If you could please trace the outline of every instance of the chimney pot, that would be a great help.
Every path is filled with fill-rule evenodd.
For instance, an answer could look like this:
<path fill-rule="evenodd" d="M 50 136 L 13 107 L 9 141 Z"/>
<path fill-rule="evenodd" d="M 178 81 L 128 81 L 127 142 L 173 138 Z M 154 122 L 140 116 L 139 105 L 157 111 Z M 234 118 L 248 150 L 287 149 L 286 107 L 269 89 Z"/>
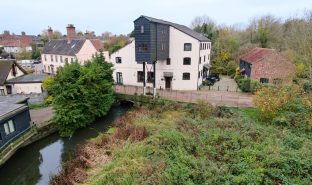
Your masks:
<path fill-rule="evenodd" d="M 75 40 L 76 34 L 75 28 L 73 24 L 68 24 L 67 29 L 67 35 L 68 43 L 70 43 L 74 38 Z"/>
<path fill-rule="evenodd" d="M 25 36 L 26 34 L 23 30 L 21 33 L 22 36 Z"/>

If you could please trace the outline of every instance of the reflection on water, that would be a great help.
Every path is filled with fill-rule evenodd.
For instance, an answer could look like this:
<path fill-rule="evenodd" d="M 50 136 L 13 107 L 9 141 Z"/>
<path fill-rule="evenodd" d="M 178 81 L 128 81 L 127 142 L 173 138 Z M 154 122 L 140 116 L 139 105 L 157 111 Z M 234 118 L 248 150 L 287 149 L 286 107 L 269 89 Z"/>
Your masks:
<path fill-rule="evenodd" d="M 89 139 L 97 136 L 101 132 L 105 132 L 111 125 L 113 121 L 124 113 L 129 109 L 129 106 L 120 106 L 112 108 L 108 115 L 96 121 L 86 128 L 78 130 L 72 138 L 60 138 L 57 134 L 53 134 L 24 148 L 21 149 L 15 153 L 7 163 L 0 167 L 0 185 L 44 185 L 48 184 L 50 176 L 56 173 L 60 168 L 61 164 L 71 158 L 74 154 L 77 145 L 83 143 Z"/>

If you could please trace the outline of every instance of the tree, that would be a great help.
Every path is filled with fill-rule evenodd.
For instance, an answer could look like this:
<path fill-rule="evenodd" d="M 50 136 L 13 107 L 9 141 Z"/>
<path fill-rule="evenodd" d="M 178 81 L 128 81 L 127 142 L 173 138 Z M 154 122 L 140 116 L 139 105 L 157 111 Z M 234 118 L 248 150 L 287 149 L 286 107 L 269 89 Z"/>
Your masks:
<path fill-rule="evenodd" d="M 48 31 L 47 30 L 43 30 L 41 36 L 41 40 L 45 43 L 49 41 L 48 35 Z M 52 32 L 54 33 L 53 34 L 52 39 L 60 39 L 62 37 L 62 33 L 60 31 L 56 30 Z"/>
<path fill-rule="evenodd" d="M 41 53 L 39 49 L 37 47 L 33 50 L 32 55 L 32 57 L 30 58 L 35 59 L 39 59 L 41 57 Z"/>
<path fill-rule="evenodd" d="M 49 91 L 53 97 L 53 107 L 55 111 L 54 122 L 58 124 L 61 136 L 71 136 L 79 128 L 84 127 L 94 121 L 98 117 L 106 115 L 114 101 L 114 97 L 112 72 L 112 64 L 104 61 L 104 57 L 102 53 L 99 55 L 95 55 L 85 66 L 81 66 L 77 61 L 70 64 L 66 63 L 65 66 L 58 71 L 53 81 Z"/>
<path fill-rule="evenodd" d="M 32 55 L 33 54 L 29 51 L 27 51 L 26 47 L 21 47 L 20 51 L 16 54 L 16 59 L 19 60 L 26 60 L 31 59 Z"/>

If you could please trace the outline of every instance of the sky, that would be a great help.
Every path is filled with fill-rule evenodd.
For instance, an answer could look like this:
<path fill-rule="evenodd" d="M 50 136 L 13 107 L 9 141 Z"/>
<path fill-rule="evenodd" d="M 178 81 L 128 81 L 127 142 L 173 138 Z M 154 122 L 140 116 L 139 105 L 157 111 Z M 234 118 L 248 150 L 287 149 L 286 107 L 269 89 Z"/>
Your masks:
<path fill-rule="evenodd" d="M 16 34 L 20 34 L 22 30 L 29 34 L 37 35 L 49 26 L 66 34 L 66 28 L 67 24 L 74 24 L 77 30 L 84 31 L 94 31 L 98 35 L 106 31 L 112 32 L 114 34 L 129 34 L 133 29 L 133 21 L 141 15 L 145 15 L 189 26 L 195 17 L 205 15 L 209 17 L 218 24 L 246 26 L 252 18 L 270 14 L 284 19 L 291 17 L 300 16 L 304 10 L 312 10 L 312 0 L 109 0 L 15 0 L 0 0 L 0 32 L 7 30 Z"/>

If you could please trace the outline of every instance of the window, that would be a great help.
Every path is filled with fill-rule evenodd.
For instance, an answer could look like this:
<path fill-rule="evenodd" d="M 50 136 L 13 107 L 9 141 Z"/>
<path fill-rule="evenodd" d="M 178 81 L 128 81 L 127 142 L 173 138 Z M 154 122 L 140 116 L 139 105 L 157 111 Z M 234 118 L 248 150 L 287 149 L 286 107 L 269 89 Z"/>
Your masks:
<path fill-rule="evenodd" d="M 191 58 L 187 57 L 186 56 L 183 60 L 183 65 L 191 65 Z"/>
<path fill-rule="evenodd" d="M 139 48 L 139 52 L 146 52 L 148 49 L 147 44 L 140 44 L 138 50 Z"/>
<path fill-rule="evenodd" d="M 53 55 L 50 55 L 51 62 L 53 62 Z"/>
<path fill-rule="evenodd" d="M 63 58 L 64 57 L 60 56 L 60 62 L 63 63 Z"/>
<path fill-rule="evenodd" d="M 122 63 L 122 58 L 120 57 L 116 57 L 115 59 L 116 63 Z"/>
<path fill-rule="evenodd" d="M 263 83 L 268 83 L 269 81 L 269 79 L 265 78 L 260 78 L 260 82 Z"/>
<path fill-rule="evenodd" d="M 184 51 L 191 51 L 192 49 L 192 44 L 190 43 L 185 43 L 184 46 Z"/>
<path fill-rule="evenodd" d="M 71 63 L 75 62 L 74 61 L 73 57 L 72 59 L 71 57 Z"/>
<path fill-rule="evenodd" d="M 185 80 L 190 80 L 190 73 L 183 73 L 183 75 L 182 79 Z"/>
<path fill-rule="evenodd" d="M 147 81 L 148 83 L 152 83 L 154 80 L 154 72 L 147 72 Z"/>
<path fill-rule="evenodd" d="M 14 120 L 9 120 L 8 122 L 4 124 L 4 127 L 6 135 L 13 133 L 15 130 L 15 125 L 13 121 Z"/>
<path fill-rule="evenodd" d="M 117 84 L 123 84 L 123 80 L 122 73 L 120 72 L 116 72 L 116 80 Z"/>
<path fill-rule="evenodd" d="M 198 78 L 200 78 L 200 70 L 198 73 Z"/>
<path fill-rule="evenodd" d="M 55 57 L 55 61 L 58 62 L 58 59 L 56 54 Z"/>
<path fill-rule="evenodd" d="M 169 65 L 171 64 L 171 59 L 169 58 L 167 58 L 166 64 Z"/>
<path fill-rule="evenodd" d="M 47 61 L 47 58 L 45 54 L 44 56 L 44 60 Z"/>
<path fill-rule="evenodd" d="M 210 54 L 208 54 L 208 60 L 210 60 Z"/>
<path fill-rule="evenodd" d="M 202 42 L 200 45 L 200 50 L 202 50 Z"/>
<path fill-rule="evenodd" d="M 68 58 L 65 58 L 65 62 L 68 62 Z"/>
<path fill-rule="evenodd" d="M 144 27 L 145 26 L 141 25 L 141 34 L 145 33 L 144 32 Z"/>
<path fill-rule="evenodd" d="M 144 78 L 143 71 L 137 71 L 137 82 L 143 82 L 144 80 Z"/>
<path fill-rule="evenodd" d="M 161 50 L 165 50 L 165 43 L 162 43 L 161 48 Z"/>
<path fill-rule="evenodd" d="M 201 64 L 201 57 L 199 57 L 199 64 Z"/>
<path fill-rule="evenodd" d="M 282 80 L 278 78 L 274 79 L 273 80 L 273 84 L 278 85 L 282 84 Z"/>
<path fill-rule="evenodd" d="M 204 57 L 204 63 L 206 60 L 205 55 Z"/>

